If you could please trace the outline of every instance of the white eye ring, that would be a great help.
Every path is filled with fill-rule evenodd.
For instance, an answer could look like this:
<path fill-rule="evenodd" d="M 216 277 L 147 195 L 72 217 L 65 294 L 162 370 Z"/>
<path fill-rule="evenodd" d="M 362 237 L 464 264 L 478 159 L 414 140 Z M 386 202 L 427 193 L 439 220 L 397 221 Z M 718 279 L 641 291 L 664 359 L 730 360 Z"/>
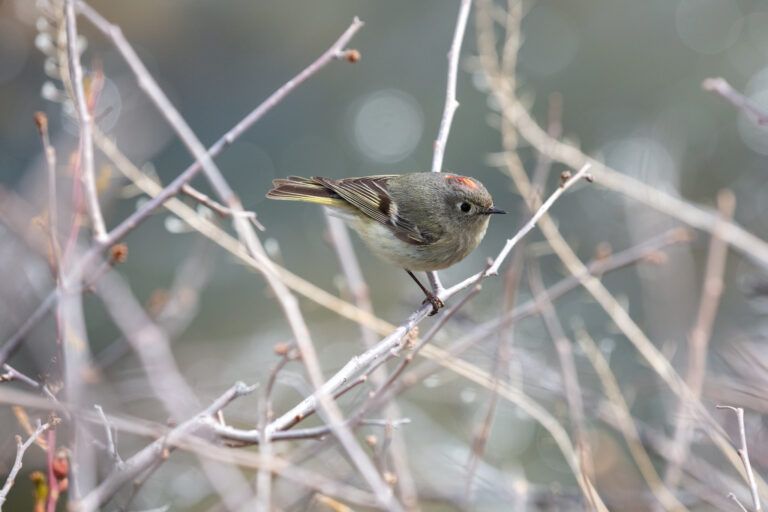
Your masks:
<path fill-rule="evenodd" d="M 469 213 L 471 212 L 473 208 L 471 204 L 470 203 L 465 201 L 460 201 L 462 202 L 457 203 L 457 207 L 461 212 L 465 213 Z"/>

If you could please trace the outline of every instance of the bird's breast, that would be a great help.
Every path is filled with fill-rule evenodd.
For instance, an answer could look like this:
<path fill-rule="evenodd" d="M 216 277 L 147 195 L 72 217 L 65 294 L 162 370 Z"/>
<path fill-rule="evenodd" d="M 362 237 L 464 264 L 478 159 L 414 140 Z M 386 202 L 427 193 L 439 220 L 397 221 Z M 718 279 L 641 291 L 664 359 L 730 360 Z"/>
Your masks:
<path fill-rule="evenodd" d="M 460 229 L 446 233 L 433 243 L 421 245 L 404 241 L 395 236 L 389 228 L 377 222 L 361 217 L 347 218 L 348 224 L 357 232 L 372 252 L 382 259 L 406 269 L 414 271 L 429 271 L 445 269 L 459 262 L 471 253 L 479 244 L 485 234 L 488 225 L 485 221 L 478 230 Z"/>

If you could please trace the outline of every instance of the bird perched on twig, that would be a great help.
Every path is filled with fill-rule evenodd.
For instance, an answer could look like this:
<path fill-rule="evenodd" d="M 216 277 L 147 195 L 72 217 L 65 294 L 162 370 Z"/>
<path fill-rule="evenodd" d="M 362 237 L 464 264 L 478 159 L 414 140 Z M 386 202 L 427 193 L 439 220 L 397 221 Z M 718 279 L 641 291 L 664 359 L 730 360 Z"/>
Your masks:
<path fill-rule="evenodd" d="M 432 303 L 434 315 L 443 305 L 442 301 L 424 286 L 412 272 L 417 271 L 435 271 L 449 267 L 463 259 L 477 247 L 486 233 L 490 215 L 507 213 L 494 207 L 491 195 L 480 182 L 472 178 L 446 173 L 425 172 L 399 175 L 384 175 L 339 179 L 319 177 L 304 178 L 295 176 L 273 180 L 273 188 L 266 194 L 269 199 L 292 200 L 316 203 L 327 207 L 358 233 L 372 252 L 381 258 L 403 268 L 426 294 L 425 302 Z"/>

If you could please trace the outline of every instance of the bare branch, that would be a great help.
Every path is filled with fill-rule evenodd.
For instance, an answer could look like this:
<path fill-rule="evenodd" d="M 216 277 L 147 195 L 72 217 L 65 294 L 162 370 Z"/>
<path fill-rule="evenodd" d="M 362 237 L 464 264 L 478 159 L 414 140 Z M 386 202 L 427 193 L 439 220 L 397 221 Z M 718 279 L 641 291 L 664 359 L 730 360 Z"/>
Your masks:
<path fill-rule="evenodd" d="M 727 498 L 730 499 L 736 503 L 736 504 L 742 512 L 749 512 L 747 508 L 745 507 L 734 493 L 730 492 L 727 494 Z"/>
<path fill-rule="evenodd" d="M 369 314 L 374 315 L 373 307 L 370 298 L 368 286 L 363 275 L 347 229 L 342 220 L 332 215 L 326 209 L 325 213 L 331 241 L 337 256 L 355 305 Z M 399 432 L 393 432 L 391 450 L 386 450 L 391 459 L 402 501 L 407 509 L 411 509 L 417 506 L 418 498 L 415 483 L 409 467 L 407 449 L 403 435 Z M 370 348 L 377 342 L 377 334 L 368 325 L 360 324 L 361 333 L 365 347 Z M 402 415 L 396 401 L 387 404 L 385 412 L 388 419 L 397 418 Z M 370 377 L 377 386 L 385 381 L 385 373 L 378 371 L 370 371 Z"/>
<path fill-rule="evenodd" d="M 744 409 L 740 407 L 736 407 L 724 405 L 716 405 L 716 409 L 725 409 L 733 411 L 736 414 L 739 428 L 739 437 L 740 443 L 737 452 L 744 466 L 746 473 L 747 479 L 752 497 L 753 505 L 755 512 L 761 512 L 762 508 L 756 480 L 750 461 L 749 456 L 744 418 Z"/>
<path fill-rule="evenodd" d="M 345 56 L 344 48 L 364 23 L 356 18 L 353 22 L 331 47 L 322 54 L 312 63 L 278 89 L 208 149 L 208 153 L 211 158 L 216 157 L 273 108 L 276 106 L 296 88 L 333 61 Z M 109 232 L 107 238 L 102 242 L 98 242 L 82 257 L 77 266 L 83 268 L 88 268 L 97 260 L 100 253 L 123 238 L 150 216 L 152 212 L 181 191 L 182 187 L 198 174 L 202 168 L 200 162 L 195 161 L 168 185 L 160 190 L 155 196 Z M 56 292 L 52 291 L 34 312 L 18 329 L 0 349 L 0 363 L 4 363 L 12 355 L 29 332 L 50 310 L 58 299 Z M 104 32 L 110 26 L 106 20 L 84 3 L 78 2 L 77 7 L 87 18 Z"/>
<path fill-rule="evenodd" d="M 451 46 L 448 55 L 448 67 L 446 93 L 446 100 L 437 138 L 434 143 L 434 152 L 431 172 L 441 172 L 443 165 L 443 160 L 446 143 L 449 135 L 454 114 L 459 105 L 456 96 L 456 89 L 458 74 L 458 66 L 460 54 L 472 0 L 461 0 L 461 4 Z"/>
<path fill-rule="evenodd" d="M 714 229 L 710 241 L 699 307 L 695 323 L 688 336 L 688 365 L 685 380 L 696 400 L 700 400 L 707 368 L 707 357 L 709 342 L 724 286 L 724 275 L 728 249 L 727 243 L 720 237 L 721 229 Z M 678 405 L 677 418 L 670 457 L 670 462 L 665 475 L 665 483 L 673 488 L 678 484 L 681 474 L 681 467 L 688 454 L 693 427 L 691 423 L 694 415 L 688 412 L 688 404 L 680 400 Z M 723 190 L 718 196 L 718 204 L 723 223 L 732 220 L 735 208 L 735 196 L 729 191 Z"/>
<path fill-rule="evenodd" d="M 461 0 L 461 3 L 452 41 L 447 57 L 448 61 L 448 67 L 446 85 L 446 97 L 437 137 L 434 143 L 434 151 L 431 172 L 442 172 L 445 149 L 455 112 L 459 105 L 456 96 L 456 92 L 458 76 L 458 67 L 462 45 L 471 6 L 473 0 Z M 440 296 L 444 289 L 437 272 L 433 271 L 427 273 L 433 292 L 436 296 Z"/>
<path fill-rule="evenodd" d="M 168 434 L 149 445 L 128 459 L 124 463 L 117 467 L 93 490 L 83 497 L 77 505 L 77 510 L 81 512 L 96 511 L 105 503 L 124 485 L 134 479 L 157 462 L 165 458 L 168 452 L 173 449 L 175 440 L 200 428 L 202 419 L 214 414 L 239 397 L 251 393 L 255 388 L 238 382 L 220 396 L 201 412 L 172 430 Z"/>
<path fill-rule="evenodd" d="M 605 394 L 612 407 L 611 413 L 615 418 L 617 426 L 623 437 L 631 455 L 643 477 L 656 498 L 666 511 L 681 511 L 685 509 L 672 492 L 665 486 L 644 446 L 637 428 L 631 415 L 630 409 L 623 395 L 615 375 L 612 371 L 608 362 L 585 329 L 579 328 L 577 332 L 577 340 L 598 375 Z"/>
<path fill-rule="evenodd" d="M 364 24 L 357 17 L 345 32 L 338 38 L 336 42 L 310 65 L 278 89 L 237 124 L 213 144 L 207 153 L 209 158 L 214 158 L 235 141 L 246 131 L 257 122 L 297 87 L 319 71 L 332 61 L 343 56 L 343 50 L 346 45 Z M 111 232 L 112 244 L 123 237 L 132 229 L 146 218 L 153 211 L 167 200 L 180 192 L 184 184 L 188 183 L 202 168 L 202 161 L 195 161 L 172 182 L 159 193 Z M 79 2 L 78 6 L 86 17 L 104 33 L 110 35 L 113 30 L 111 24 L 83 2 Z"/>
<path fill-rule="evenodd" d="M 473 436 L 471 444 L 471 451 L 466 464 L 466 478 L 465 489 L 467 503 L 473 503 L 475 487 L 473 484 L 475 480 L 475 474 L 485 452 L 496 417 L 499 400 L 498 388 L 505 376 L 509 377 L 509 365 L 513 340 L 512 322 L 507 322 L 499 328 L 497 345 L 492 370 L 494 385 L 490 391 L 490 395 L 482 421 Z M 520 247 L 513 257 L 512 261 L 505 274 L 503 312 L 513 309 L 517 299 L 525 254 L 524 247 Z"/>
<path fill-rule="evenodd" d="M 275 295 L 292 330 L 313 386 L 320 391 L 317 397 L 324 411 L 329 417 L 334 432 L 364 477 L 372 487 L 380 501 L 396 510 L 400 509 L 386 485 L 349 430 L 345 427 L 342 414 L 335 402 L 321 390 L 323 379 L 322 373 L 310 334 L 295 298 L 276 273 L 260 242 L 244 217 L 241 203 L 196 135 L 157 84 L 117 25 L 111 24 L 83 2 L 80 2 L 84 13 L 110 38 L 137 78 L 138 83 L 198 162 L 216 193 L 232 212 L 235 229 L 251 255 L 261 263 L 261 271 Z"/>
<path fill-rule="evenodd" d="M 537 306 L 544 321 L 545 326 L 556 348 L 563 378 L 565 394 L 573 429 L 573 435 L 585 478 L 594 479 L 592 452 L 586 430 L 582 393 L 570 340 L 566 336 L 565 332 L 545 288 L 538 263 L 534 260 L 530 264 L 529 279 L 531 292 L 537 297 Z M 584 496 L 594 510 L 595 499 L 593 495 Z"/>
<path fill-rule="evenodd" d="M 42 424 L 39 423 L 35 431 L 27 440 L 22 442 L 22 438 L 16 435 L 17 447 L 17 451 L 14 463 L 3 486 L 0 490 L 0 512 L 2 512 L 3 505 L 7 499 L 8 494 L 12 488 L 15 482 L 17 476 L 22 467 L 22 463 L 23 457 L 26 451 L 37 439 L 37 438 L 47 430 L 58 423 L 58 419 Z"/>
<path fill-rule="evenodd" d="M 749 116 L 753 117 L 759 126 L 768 124 L 768 112 L 752 100 L 735 89 L 722 77 L 706 78 L 702 83 L 702 88 L 706 91 L 715 93 Z"/>
<path fill-rule="evenodd" d="M 107 443 L 107 451 L 109 455 L 114 461 L 116 466 L 119 467 L 123 464 L 123 462 L 118 452 L 116 441 L 113 435 L 112 427 L 101 406 L 95 403 L 94 407 L 97 411 L 103 423 L 105 431 Z"/>
<path fill-rule="evenodd" d="M 698 228 L 710 231 L 720 222 L 719 215 L 712 214 L 617 172 L 588 156 L 576 147 L 551 138 L 531 117 L 524 105 L 520 102 L 506 77 L 498 72 L 499 65 L 494 44 L 487 44 L 496 37 L 487 28 L 478 32 L 478 44 L 484 43 L 481 60 L 494 97 L 499 103 L 503 114 L 502 135 L 505 146 L 501 164 L 509 171 L 524 198 L 531 197 L 531 186 L 514 147 L 508 145 L 507 133 L 516 131 L 538 151 L 547 153 L 553 160 L 578 167 L 591 162 L 595 178 L 600 184 L 638 200 Z M 593 297 L 651 367 L 677 396 L 691 402 L 697 415 L 711 427 L 705 431 L 734 467 L 739 467 L 739 461 L 729 450 L 728 444 L 711 413 L 698 400 L 691 400 L 690 389 L 663 354 L 659 351 L 646 334 L 602 283 L 585 273 L 585 267 L 571 247 L 565 242 L 557 227 L 547 215 L 539 222 L 542 233 L 571 274 L 585 276 L 581 280 L 583 286 Z M 751 256 L 768 264 L 768 244 L 733 223 L 724 223 L 721 238 Z"/>
<path fill-rule="evenodd" d="M 181 192 L 194 199 L 204 206 L 210 209 L 219 215 L 223 217 L 227 216 L 232 217 L 239 215 L 249 220 L 253 225 L 255 227 L 261 231 L 265 230 L 264 226 L 259 222 L 255 212 L 249 211 L 237 212 L 215 201 L 208 196 L 189 185 L 186 184 L 182 187 Z"/>
<path fill-rule="evenodd" d="M 553 193 L 550 196 L 533 215 L 525 225 L 511 238 L 506 243 L 504 247 L 494 260 L 492 265 L 485 272 L 487 276 L 497 275 L 500 267 L 508 255 L 521 239 L 533 229 L 538 221 L 542 218 L 562 194 L 582 178 L 592 181 L 588 172 L 591 166 L 590 164 L 585 164 L 575 175 L 566 177 L 560 187 Z M 445 295 L 445 299 L 457 291 L 467 287 L 480 274 L 476 274 L 453 286 L 447 289 Z"/>
<path fill-rule="evenodd" d="M 406 335 L 426 317 L 432 310 L 432 305 L 427 303 L 423 305 L 389 335 L 383 339 L 376 345 L 361 355 L 352 359 L 338 372 L 330 379 L 326 381 L 318 391 L 330 394 L 356 376 L 371 364 L 393 350 L 399 350 Z M 457 293 L 489 276 L 494 266 L 498 268 L 512 249 L 535 225 L 536 220 L 542 216 L 567 189 L 581 178 L 586 176 L 588 166 L 587 165 L 555 191 L 528 223 L 509 240 L 491 266 L 447 289 L 440 296 L 441 300 L 446 301 Z M 308 397 L 273 422 L 268 427 L 269 432 L 282 430 L 293 424 L 296 419 L 301 419 L 305 417 L 316 409 L 318 397 L 317 393 Z"/>
<path fill-rule="evenodd" d="M 36 112 L 34 118 L 43 147 L 48 171 L 48 227 L 50 242 L 50 255 L 52 262 L 51 266 L 54 275 L 57 275 L 61 260 L 60 246 L 58 239 L 58 232 L 59 228 L 58 217 L 57 185 L 56 164 L 57 159 L 56 152 L 50 141 L 50 137 L 48 127 L 48 117 L 42 112 Z"/>
<path fill-rule="evenodd" d="M 93 121 L 83 86 L 83 75 L 77 43 L 78 39 L 75 10 L 75 0 L 66 0 L 65 7 L 67 39 L 67 52 L 69 71 L 80 128 L 80 152 L 82 164 L 84 188 L 94 236 L 96 241 L 102 243 L 106 241 L 107 235 L 105 224 L 99 203 L 95 177 L 93 143 Z"/>

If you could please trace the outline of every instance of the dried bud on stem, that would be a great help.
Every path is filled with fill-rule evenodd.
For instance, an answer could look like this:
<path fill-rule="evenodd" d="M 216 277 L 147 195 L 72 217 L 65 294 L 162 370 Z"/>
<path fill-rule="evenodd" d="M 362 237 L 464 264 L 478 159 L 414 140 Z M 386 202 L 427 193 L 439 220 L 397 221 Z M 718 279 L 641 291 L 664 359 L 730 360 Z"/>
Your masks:
<path fill-rule="evenodd" d="M 128 255 L 128 246 L 124 243 L 120 243 L 115 245 L 110 248 L 110 259 L 109 257 L 110 264 L 120 264 L 124 263 L 127 259 Z"/>
<path fill-rule="evenodd" d="M 354 49 L 348 49 L 343 53 L 343 57 L 347 62 L 351 63 L 355 63 L 359 62 L 361 58 L 361 54 L 358 50 Z"/>
<path fill-rule="evenodd" d="M 48 120 L 46 114 L 39 111 L 34 113 L 34 121 L 41 136 L 46 136 L 48 132 Z"/>

